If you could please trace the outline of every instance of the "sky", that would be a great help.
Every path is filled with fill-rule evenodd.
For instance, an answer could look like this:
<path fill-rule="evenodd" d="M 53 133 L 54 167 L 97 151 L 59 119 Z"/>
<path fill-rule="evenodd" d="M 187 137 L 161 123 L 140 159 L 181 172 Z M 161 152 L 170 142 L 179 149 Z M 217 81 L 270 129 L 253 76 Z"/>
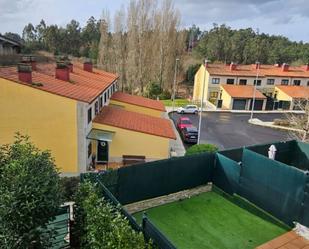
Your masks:
<path fill-rule="evenodd" d="M 207 30 L 211 28 L 213 23 L 224 24 L 236 29 L 251 27 L 255 30 L 259 30 L 260 33 L 264 33 L 287 36 L 290 40 L 309 42 L 309 0 L 174 0 L 175 7 L 178 8 L 181 14 L 181 27 L 188 27 L 195 24 L 203 30 Z M 115 11 L 128 4 L 130 0 L 24 0 L 0 0 L 0 33 L 13 32 L 21 34 L 24 26 L 30 22 L 36 25 L 43 18 L 47 24 L 55 24 L 63 26 L 72 19 L 78 20 L 83 27 L 89 17 L 93 15 L 96 19 L 100 18 L 103 10 L 109 10 L 111 17 Z"/>

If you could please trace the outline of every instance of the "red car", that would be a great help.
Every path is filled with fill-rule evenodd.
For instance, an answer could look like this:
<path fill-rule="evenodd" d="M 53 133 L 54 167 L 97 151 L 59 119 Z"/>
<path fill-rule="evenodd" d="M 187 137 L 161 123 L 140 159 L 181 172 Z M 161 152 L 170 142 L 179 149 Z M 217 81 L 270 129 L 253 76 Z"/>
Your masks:
<path fill-rule="evenodd" d="M 192 127 L 193 125 L 191 121 L 188 117 L 180 117 L 177 122 L 177 128 L 180 132 L 183 128 L 188 127 Z"/>

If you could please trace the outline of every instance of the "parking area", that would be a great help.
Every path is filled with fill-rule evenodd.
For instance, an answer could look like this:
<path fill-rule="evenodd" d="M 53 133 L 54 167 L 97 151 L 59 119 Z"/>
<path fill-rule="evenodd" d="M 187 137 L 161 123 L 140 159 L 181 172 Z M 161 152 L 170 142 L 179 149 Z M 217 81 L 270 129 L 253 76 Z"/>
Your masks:
<path fill-rule="evenodd" d="M 284 141 L 289 139 L 289 133 L 285 131 L 252 125 L 247 122 L 250 117 L 250 114 L 244 113 L 212 112 L 202 113 L 201 138 L 201 143 L 209 143 L 216 144 L 221 149 L 226 149 L 257 144 L 273 142 L 274 141 Z M 199 115 L 189 114 L 183 114 L 171 113 L 170 117 L 175 123 L 180 116 L 184 116 L 189 117 L 194 125 L 198 128 Z M 254 114 L 254 117 L 264 121 L 271 121 L 277 118 L 284 118 L 284 114 L 275 114 Z"/>

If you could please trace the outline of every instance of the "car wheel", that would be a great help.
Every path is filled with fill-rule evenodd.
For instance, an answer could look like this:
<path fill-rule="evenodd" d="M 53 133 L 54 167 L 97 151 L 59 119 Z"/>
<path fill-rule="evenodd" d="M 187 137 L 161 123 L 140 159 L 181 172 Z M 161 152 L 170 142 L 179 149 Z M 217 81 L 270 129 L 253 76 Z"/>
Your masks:
<path fill-rule="evenodd" d="M 184 114 L 184 111 L 181 111 L 181 114 Z"/>
<path fill-rule="evenodd" d="M 194 114 L 198 114 L 198 113 L 197 109 L 194 113 Z"/>

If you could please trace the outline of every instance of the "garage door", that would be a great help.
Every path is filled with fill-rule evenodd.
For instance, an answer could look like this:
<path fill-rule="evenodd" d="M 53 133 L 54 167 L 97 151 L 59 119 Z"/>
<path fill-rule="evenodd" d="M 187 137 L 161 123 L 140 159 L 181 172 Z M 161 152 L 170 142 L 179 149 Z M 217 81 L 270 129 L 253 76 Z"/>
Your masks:
<path fill-rule="evenodd" d="M 262 110 L 263 106 L 263 100 L 255 100 L 254 109 L 255 110 Z M 251 111 L 252 109 L 252 105 L 253 101 L 251 101 L 250 108 Z"/>
<path fill-rule="evenodd" d="M 233 108 L 231 109 L 236 110 L 245 110 L 246 106 L 246 99 L 234 99 L 233 104 Z"/>

